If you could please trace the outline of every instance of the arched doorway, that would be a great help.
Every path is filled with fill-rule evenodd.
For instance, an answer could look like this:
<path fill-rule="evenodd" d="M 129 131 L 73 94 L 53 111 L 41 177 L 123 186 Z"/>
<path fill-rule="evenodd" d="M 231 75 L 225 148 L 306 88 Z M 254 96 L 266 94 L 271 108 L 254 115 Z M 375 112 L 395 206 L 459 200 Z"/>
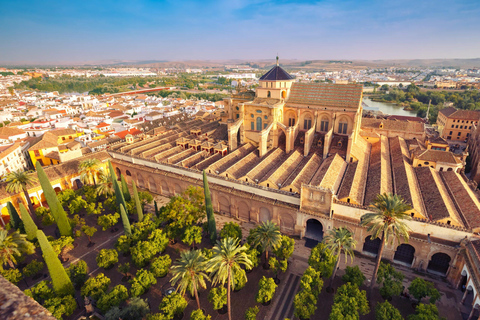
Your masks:
<path fill-rule="evenodd" d="M 244 202 L 240 202 L 238 205 L 238 212 L 239 218 L 240 220 L 249 221 L 250 219 L 249 215 L 250 216 L 249 212 L 250 210 L 249 206 L 245 203 Z"/>
<path fill-rule="evenodd" d="M 142 175 L 138 174 L 137 177 L 138 183 L 138 187 L 141 188 L 145 188 L 145 183 L 143 178 Z"/>
<path fill-rule="evenodd" d="M 439 253 L 434 254 L 431 258 L 427 267 L 427 271 L 432 273 L 444 275 L 447 273 L 451 259 L 447 254 L 439 252 Z"/>
<path fill-rule="evenodd" d="M 230 206 L 229 202 L 225 197 L 221 196 L 219 198 L 219 212 L 222 214 L 229 214 L 230 216 Z"/>
<path fill-rule="evenodd" d="M 40 204 L 40 203 L 37 197 L 35 196 L 30 196 L 30 200 L 31 200 L 33 206 L 36 207 L 34 206 L 39 206 Z"/>
<path fill-rule="evenodd" d="M 259 212 L 259 222 L 265 222 L 271 220 L 271 215 L 269 209 L 262 207 Z"/>
<path fill-rule="evenodd" d="M 176 195 L 180 195 L 182 192 L 181 188 L 179 184 L 175 183 L 174 188 L 174 193 L 175 197 Z"/>
<path fill-rule="evenodd" d="M 323 230 L 323 226 L 318 220 L 314 219 L 309 219 L 306 224 L 306 228 L 305 237 L 311 239 L 318 241 L 322 241 L 324 232 Z"/>
<path fill-rule="evenodd" d="M 394 261 L 406 264 L 410 266 L 413 262 L 414 259 L 415 249 L 414 247 L 408 244 L 402 244 L 398 246 L 394 256 Z"/>
<path fill-rule="evenodd" d="M 161 194 L 165 196 L 169 196 L 170 194 L 167 182 L 163 180 L 161 182 Z"/>
<path fill-rule="evenodd" d="M 131 172 L 128 170 L 126 170 L 126 175 L 125 179 L 127 183 L 130 183 L 131 181 L 130 182 L 131 178 Z"/>
<path fill-rule="evenodd" d="M 150 175 L 148 179 L 149 181 L 149 190 L 152 192 L 157 193 L 157 190 L 156 183 L 153 177 L 151 176 Z"/>
<path fill-rule="evenodd" d="M 282 213 L 281 215 L 280 213 L 280 226 L 282 231 L 285 231 L 290 232 L 294 230 L 294 219 L 290 214 L 286 213 Z"/>
<path fill-rule="evenodd" d="M 365 239 L 363 247 L 363 252 L 368 253 L 372 255 L 377 256 L 381 243 L 381 242 L 380 238 L 371 239 L 371 236 L 369 236 L 365 238 Z"/>
<path fill-rule="evenodd" d="M 83 186 L 82 181 L 81 183 L 80 179 L 75 179 L 73 184 L 74 188 L 75 189 L 77 190 L 82 188 Z M 42 197 L 44 197 L 43 193 L 42 192 Z M 43 203 L 43 200 L 42 201 Z"/>
<path fill-rule="evenodd" d="M 121 179 L 121 171 L 117 166 L 116 171 L 116 176 L 118 181 L 122 180 Z"/>
<path fill-rule="evenodd" d="M 55 187 L 54 190 L 57 195 L 62 191 L 60 187 Z"/>

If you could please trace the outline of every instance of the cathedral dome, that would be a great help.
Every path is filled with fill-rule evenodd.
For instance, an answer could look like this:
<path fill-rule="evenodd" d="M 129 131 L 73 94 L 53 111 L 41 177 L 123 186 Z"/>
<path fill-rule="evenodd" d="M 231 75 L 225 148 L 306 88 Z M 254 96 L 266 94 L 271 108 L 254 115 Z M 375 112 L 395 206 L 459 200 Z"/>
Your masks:
<path fill-rule="evenodd" d="M 261 81 L 280 81 L 293 80 L 295 77 L 291 75 L 278 65 L 278 56 L 277 59 L 277 64 L 270 70 L 259 79 Z"/>

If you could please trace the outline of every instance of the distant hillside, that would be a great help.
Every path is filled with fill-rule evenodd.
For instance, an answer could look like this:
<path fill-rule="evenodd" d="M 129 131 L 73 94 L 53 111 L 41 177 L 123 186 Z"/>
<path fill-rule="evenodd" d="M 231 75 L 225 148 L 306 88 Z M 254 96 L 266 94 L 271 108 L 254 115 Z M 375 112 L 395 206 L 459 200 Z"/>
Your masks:
<path fill-rule="evenodd" d="M 387 67 L 441 67 L 464 68 L 480 68 L 480 57 L 473 59 L 409 59 L 387 60 L 308 60 L 286 59 L 280 59 L 280 64 L 285 68 L 291 70 L 319 71 L 324 70 L 330 71 L 348 69 L 355 69 Z M 113 60 L 93 61 L 82 63 L 71 63 L 61 62 L 57 64 L 52 63 L 36 64 L 32 62 L 4 63 L 0 62 L 0 66 L 45 66 L 79 66 L 84 67 L 95 66 L 116 67 L 123 66 L 142 67 L 165 68 L 209 68 L 215 70 L 223 69 L 224 65 L 249 65 L 264 69 L 272 67 L 275 63 L 275 59 L 260 59 L 252 60 L 232 59 L 230 60 L 191 60 L 177 61 L 155 60 Z"/>

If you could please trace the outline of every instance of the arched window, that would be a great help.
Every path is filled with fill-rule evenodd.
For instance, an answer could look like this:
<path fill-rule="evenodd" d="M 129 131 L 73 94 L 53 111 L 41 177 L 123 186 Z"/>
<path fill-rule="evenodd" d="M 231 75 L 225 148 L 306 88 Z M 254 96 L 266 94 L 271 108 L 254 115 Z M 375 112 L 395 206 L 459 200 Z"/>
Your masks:
<path fill-rule="evenodd" d="M 262 129 L 262 121 L 261 117 L 257 117 L 256 122 L 256 129 L 257 131 L 261 131 Z"/>
<path fill-rule="evenodd" d="M 327 117 L 323 117 L 321 120 L 321 130 L 322 132 L 326 132 L 328 131 L 329 123 L 328 119 Z"/>
<path fill-rule="evenodd" d="M 311 115 L 307 115 L 306 117 L 305 115 L 304 122 L 304 130 L 309 130 L 311 128 L 312 124 L 312 120 L 310 116 Z"/>
<path fill-rule="evenodd" d="M 267 97 L 270 98 L 271 97 L 271 93 L 269 90 L 267 93 Z"/>
<path fill-rule="evenodd" d="M 345 120 L 340 120 L 344 122 L 339 122 L 338 133 L 341 134 L 347 134 L 347 129 L 348 125 L 346 121 L 345 123 Z"/>
<path fill-rule="evenodd" d="M 285 99 L 286 99 L 286 91 L 282 91 L 282 98 Z"/>

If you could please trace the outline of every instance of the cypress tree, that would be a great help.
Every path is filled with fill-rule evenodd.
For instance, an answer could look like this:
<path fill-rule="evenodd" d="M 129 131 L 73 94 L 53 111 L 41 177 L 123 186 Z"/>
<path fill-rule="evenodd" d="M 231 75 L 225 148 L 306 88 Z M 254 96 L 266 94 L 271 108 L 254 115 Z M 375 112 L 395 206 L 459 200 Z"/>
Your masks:
<path fill-rule="evenodd" d="M 36 162 L 37 175 L 49 207 L 50 207 L 52 215 L 57 225 L 62 236 L 72 236 L 72 228 L 65 212 L 57 197 L 55 192 L 48 178 L 39 161 Z"/>
<path fill-rule="evenodd" d="M 128 186 L 125 179 L 123 175 L 121 175 L 121 186 L 124 198 L 126 202 L 129 202 L 131 200 L 131 196 L 128 189 Z"/>
<path fill-rule="evenodd" d="M 126 213 L 124 206 L 121 203 L 120 207 L 120 211 L 123 225 L 125 233 L 125 235 L 130 236 L 131 236 L 131 229 L 127 214 Z"/>
<path fill-rule="evenodd" d="M 7 204 L 7 208 L 11 219 L 10 222 L 14 230 L 19 230 L 19 228 L 21 233 L 26 233 L 21 231 L 23 231 L 22 225 L 22 221 L 19 216 L 17 211 L 11 202 L 9 201 Z"/>
<path fill-rule="evenodd" d="M 112 182 L 117 180 L 117 178 L 115 172 L 111 163 L 110 160 L 108 160 L 108 164 L 109 168 L 110 176 L 112 180 Z"/>
<path fill-rule="evenodd" d="M 37 236 L 37 231 L 38 229 L 32 218 L 23 204 L 24 203 L 20 203 L 19 206 L 22 219 L 27 236 L 28 241 L 33 241 Z"/>
<path fill-rule="evenodd" d="M 143 211 L 139 198 L 135 182 L 133 181 L 132 181 L 134 197 L 135 198 L 136 212 L 137 210 L 138 220 L 139 222 L 143 221 Z"/>
<path fill-rule="evenodd" d="M 115 191 L 116 201 L 116 205 L 119 210 L 120 210 L 120 205 L 123 205 L 126 210 L 127 207 L 123 193 L 118 183 L 117 176 L 109 159 L 108 164 L 110 173 L 110 177 L 112 182 L 114 191 Z"/>
<path fill-rule="evenodd" d="M 159 215 L 157 202 L 154 200 L 154 204 L 155 214 L 158 219 L 158 217 Z"/>
<path fill-rule="evenodd" d="M 74 288 L 72 283 L 64 268 L 61 263 L 48 240 L 42 230 L 37 230 L 37 236 L 43 255 L 45 261 L 47 265 L 50 275 L 52 279 L 53 288 L 56 293 L 61 296 L 70 295 L 74 295 Z"/>
<path fill-rule="evenodd" d="M 213 207 L 210 194 L 206 173 L 204 169 L 203 171 L 203 181 L 204 187 L 205 201 L 207 217 L 208 226 L 208 230 L 210 237 L 211 242 L 214 244 L 217 238 L 216 228 L 216 224 L 214 215 L 213 211 Z"/>
<path fill-rule="evenodd" d="M 116 201 L 117 208 L 120 209 L 120 206 L 123 205 L 125 209 L 127 206 L 121 189 L 119 184 L 117 180 L 114 180 L 113 182 L 113 186 L 115 191 Z"/>

